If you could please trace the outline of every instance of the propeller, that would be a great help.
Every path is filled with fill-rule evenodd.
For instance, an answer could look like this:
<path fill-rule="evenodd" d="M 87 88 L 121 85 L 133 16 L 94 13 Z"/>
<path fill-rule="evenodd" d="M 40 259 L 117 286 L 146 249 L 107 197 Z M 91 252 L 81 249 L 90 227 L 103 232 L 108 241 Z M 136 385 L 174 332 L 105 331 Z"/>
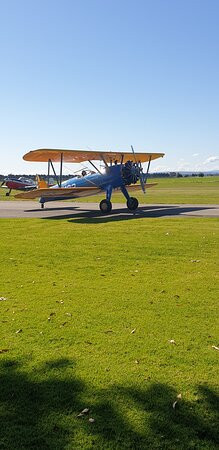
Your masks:
<path fill-rule="evenodd" d="M 131 146 L 132 152 L 134 157 L 136 166 L 138 170 L 138 175 L 140 182 L 143 193 L 145 193 L 145 186 L 147 174 L 145 174 L 143 173 L 143 169 L 142 165 L 140 161 L 137 161 L 134 149 L 132 145 Z"/>

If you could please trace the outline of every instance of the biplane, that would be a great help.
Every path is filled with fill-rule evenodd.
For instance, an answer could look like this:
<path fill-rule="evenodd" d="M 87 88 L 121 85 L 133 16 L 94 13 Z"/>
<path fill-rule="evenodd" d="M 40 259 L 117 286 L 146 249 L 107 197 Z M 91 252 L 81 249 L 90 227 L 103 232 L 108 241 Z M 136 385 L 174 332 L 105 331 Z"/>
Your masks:
<path fill-rule="evenodd" d="M 37 185 L 32 179 L 23 177 L 19 177 L 11 176 L 10 175 L 6 177 L 1 184 L 0 187 L 7 189 L 8 189 L 8 192 L 4 195 L 9 196 L 12 190 L 16 190 L 27 191 L 32 190 L 37 188 Z"/>
<path fill-rule="evenodd" d="M 121 190 L 126 200 L 128 209 L 132 211 L 136 210 L 138 206 L 138 202 L 137 198 L 130 196 L 129 192 L 135 191 L 140 189 L 144 192 L 155 184 L 147 184 L 147 180 L 151 161 L 164 156 L 164 153 L 136 153 L 131 146 L 132 152 L 112 152 L 48 149 L 41 149 L 30 151 L 23 156 L 24 161 L 47 162 L 48 168 L 47 182 L 44 180 L 38 181 L 38 187 L 32 191 L 18 194 L 14 197 L 25 199 L 33 199 L 38 198 L 43 209 L 45 202 L 69 199 L 75 199 L 95 195 L 103 192 L 105 197 L 100 203 L 99 206 L 102 213 L 109 213 L 112 208 L 111 198 L 113 190 Z M 95 173 L 88 174 L 84 170 L 81 177 L 77 176 L 62 182 L 63 163 L 83 163 L 88 161 L 95 170 Z M 49 187 L 50 172 L 52 171 L 57 183 L 51 187 Z M 104 171 L 100 171 L 94 161 L 101 161 L 104 166 Z M 56 173 L 54 163 L 59 163 L 60 167 L 59 174 Z M 144 174 L 142 163 L 147 163 L 147 169 Z"/>

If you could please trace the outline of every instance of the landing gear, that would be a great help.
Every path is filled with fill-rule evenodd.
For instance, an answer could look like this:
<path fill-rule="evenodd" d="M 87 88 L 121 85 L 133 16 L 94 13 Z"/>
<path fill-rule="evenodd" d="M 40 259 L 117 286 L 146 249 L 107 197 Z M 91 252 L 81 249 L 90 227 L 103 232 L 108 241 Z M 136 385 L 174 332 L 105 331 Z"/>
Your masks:
<path fill-rule="evenodd" d="M 124 184 L 120 189 L 127 201 L 127 206 L 130 211 L 134 211 L 138 208 L 138 204 L 139 204 L 137 199 L 133 197 L 130 197 L 128 192 Z"/>
<path fill-rule="evenodd" d="M 39 200 L 40 205 L 41 209 L 44 209 L 45 204 L 45 200 L 42 196 Z"/>
<path fill-rule="evenodd" d="M 112 208 L 112 204 L 110 200 L 105 199 L 101 201 L 99 205 L 100 209 L 102 213 L 108 213 L 110 212 Z"/>
<path fill-rule="evenodd" d="M 112 185 L 108 185 L 106 188 L 106 199 L 102 200 L 99 205 L 101 212 L 105 214 L 110 212 L 112 209 L 112 204 L 110 200 L 111 200 L 112 190 Z"/>
<path fill-rule="evenodd" d="M 129 210 L 133 211 L 137 209 L 138 208 L 138 204 L 139 204 L 137 199 L 133 197 L 129 197 L 127 201 L 127 206 Z"/>

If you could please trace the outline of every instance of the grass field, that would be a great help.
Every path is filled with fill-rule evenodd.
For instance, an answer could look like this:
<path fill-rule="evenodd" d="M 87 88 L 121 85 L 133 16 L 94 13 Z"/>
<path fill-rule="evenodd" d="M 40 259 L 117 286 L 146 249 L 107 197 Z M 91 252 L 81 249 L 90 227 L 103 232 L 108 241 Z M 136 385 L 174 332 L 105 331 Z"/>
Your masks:
<path fill-rule="evenodd" d="M 172 204 L 176 203 L 193 204 L 219 204 L 219 176 L 211 176 L 207 177 L 170 178 L 149 179 L 149 183 L 156 183 L 158 185 L 148 190 L 145 196 L 140 190 L 134 194 L 139 200 L 140 203 L 148 203 L 150 204 L 155 203 Z M 79 200 L 82 201 L 99 202 L 103 198 L 103 194 L 85 198 Z M 112 202 L 124 202 L 124 198 L 122 194 L 118 192 L 114 192 L 112 198 Z M 8 197 L 5 196 L 5 189 L 0 189 L 0 200 L 14 200 L 14 195 L 15 191 Z"/>
<path fill-rule="evenodd" d="M 0 294 L 1 325 L 0 370 L 0 449 L 7 449 L 194 449 L 218 449 L 217 409 L 218 405 L 218 350 L 212 347 L 219 344 L 217 316 L 218 308 L 218 257 L 219 223 L 217 219 L 136 219 L 115 222 L 108 219 L 103 224 L 81 223 L 76 220 L 1 219 L 0 259 L 1 263 Z M 89 415 L 76 416 L 85 408 L 89 408 Z"/>

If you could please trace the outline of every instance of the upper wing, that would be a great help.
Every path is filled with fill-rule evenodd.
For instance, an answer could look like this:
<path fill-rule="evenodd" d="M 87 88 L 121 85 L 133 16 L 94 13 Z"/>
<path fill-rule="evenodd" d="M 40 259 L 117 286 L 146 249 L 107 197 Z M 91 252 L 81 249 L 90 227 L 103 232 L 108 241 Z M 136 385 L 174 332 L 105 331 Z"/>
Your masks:
<path fill-rule="evenodd" d="M 93 186 L 95 187 L 83 187 L 61 188 L 43 188 L 21 193 L 15 195 L 16 198 L 29 199 L 33 199 L 42 197 L 49 198 L 63 197 L 63 199 L 66 198 L 73 198 L 84 197 L 96 194 L 98 194 L 102 190 L 98 187 Z"/>
<path fill-rule="evenodd" d="M 129 160 L 133 160 L 133 152 L 110 152 L 75 150 L 48 149 L 47 149 L 37 149 L 39 150 L 34 150 L 27 153 L 22 158 L 27 161 L 48 162 L 49 158 L 53 162 L 60 162 L 62 156 L 63 162 L 68 163 L 78 163 L 90 160 L 100 160 L 104 159 L 108 163 L 116 161 L 120 162 L 122 158 L 124 163 Z M 164 153 L 135 153 L 135 157 L 137 161 L 142 162 L 147 162 L 164 156 Z"/>

